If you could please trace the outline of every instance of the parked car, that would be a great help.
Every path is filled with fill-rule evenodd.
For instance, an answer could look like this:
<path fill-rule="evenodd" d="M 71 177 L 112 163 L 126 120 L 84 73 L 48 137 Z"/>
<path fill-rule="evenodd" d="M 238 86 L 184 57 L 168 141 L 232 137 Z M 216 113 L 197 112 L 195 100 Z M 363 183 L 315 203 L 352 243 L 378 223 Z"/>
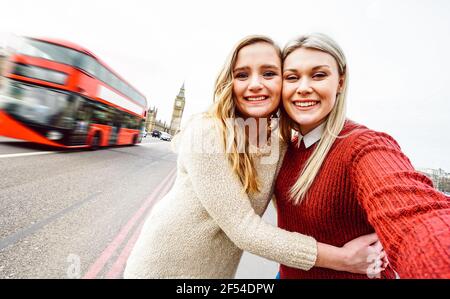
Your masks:
<path fill-rule="evenodd" d="M 152 137 L 160 138 L 161 134 L 161 132 L 157 130 L 153 130 L 152 133 Z"/>
<path fill-rule="evenodd" d="M 165 132 L 161 132 L 160 140 L 171 141 L 171 137 L 172 137 L 171 135 Z"/>

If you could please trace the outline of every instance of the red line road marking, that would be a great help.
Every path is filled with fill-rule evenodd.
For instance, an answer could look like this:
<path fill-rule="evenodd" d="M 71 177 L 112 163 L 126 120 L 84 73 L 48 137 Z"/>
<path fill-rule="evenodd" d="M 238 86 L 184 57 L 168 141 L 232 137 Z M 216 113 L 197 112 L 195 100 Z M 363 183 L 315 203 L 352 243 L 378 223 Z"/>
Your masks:
<path fill-rule="evenodd" d="M 110 270 L 106 275 L 106 278 L 117 278 L 123 271 L 127 260 L 139 236 L 141 230 L 145 222 L 144 218 L 141 223 L 127 243 L 125 247 L 120 254 L 118 258 Z M 169 191 L 173 184 L 175 180 L 175 176 L 173 176 L 171 180 L 160 193 L 158 198 L 152 202 L 152 206 L 150 208 L 149 212 L 156 203 Z"/>
<path fill-rule="evenodd" d="M 107 262 L 116 250 L 124 240 L 132 228 L 139 219 L 152 204 L 152 202 L 159 194 L 162 188 L 163 189 L 173 176 L 176 171 L 176 168 L 169 172 L 169 174 L 157 187 L 147 199 L 144 203 L 128 222 L 121 230 L 115 238 L 107 247 L 101 254 L 99 258 L 90 266 L 87 272 L 83 277 L 83 279 L 91 279 L 95 278 L 101 271 Z"/>

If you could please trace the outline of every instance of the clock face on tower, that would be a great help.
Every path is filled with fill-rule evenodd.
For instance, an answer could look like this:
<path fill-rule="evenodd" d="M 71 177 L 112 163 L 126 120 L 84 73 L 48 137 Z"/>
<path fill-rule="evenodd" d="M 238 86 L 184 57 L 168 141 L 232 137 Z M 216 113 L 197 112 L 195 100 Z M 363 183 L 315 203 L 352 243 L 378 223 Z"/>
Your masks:
<path fill-rule="evenodd" d="M 176 103 L 176 107 L 182 107 L 182 102 L 180 101 L 176 101 L 175 105 Z"/>

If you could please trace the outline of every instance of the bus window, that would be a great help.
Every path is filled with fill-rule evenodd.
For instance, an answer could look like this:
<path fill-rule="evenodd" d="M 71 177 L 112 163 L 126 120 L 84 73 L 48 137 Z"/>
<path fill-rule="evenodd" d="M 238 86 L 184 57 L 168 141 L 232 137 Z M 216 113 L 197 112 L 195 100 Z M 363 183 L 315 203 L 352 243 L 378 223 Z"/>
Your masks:
<path fill-rule="evenodd" d="M 51 124 L 52 124 L 57 127 L 69 129 L 73 129 L 75 122 L 75 114 L 78 109 L 79 101 L 78 101 L 76 96 L 70 94 L 67 98 L 65 107 L 64 107 L 59 111 L 53 115 L 51 122 Z"/>
<path fill-rule="evenodd" d="M 76 125 L 75 130 L 76 131 L 80 133 L 86 132 L 88 128 L 90 120 L 92 116 L 92 107 L 86 100 L 81 97 L 78 97 L 79 105 L 79 107 L 75 117 L 75 121 Z"/>
<path fill-rule="evenodd" d="M 98 78 L 105 83 L 109 82 L 108 81 L 108 70 L 104 67 L 101 65 L 99 65 Z"/>
<path fill-rule="evenodd" d="M 126 128 L 130 128 L 130 120 L 128 114 L 124 113 L 123 114 L 123 127 Z"/>
<path fill-rule="evenodd" d="M 108 122 L 108 113 L 103 104 L 98 103 L 94 103 L 92 104 L 93 108 L 92 121 L 93 123 L 102 124 L 106 125 Z"/>
<path fill-rule="evenodd" d="M 74 66 L 77 66 L 77 62 L 79 58 L 82 54 L 74 50 L 63 47 L 49 43 L 29 38 L 25 38 L 19 46 L 18 52 L 25 55 L 34 57 L 41 58 Z"/>
<path fill-rule="evenodd" d="M 100 71 L 100 66 L 95 59 L 87 55 L 83 55 L 83 57 L 80 62 L 80 68 L 81 68 L 94 77 L 98 78 Z"/>
<path fill-rule="evenodd" d="M 133 116 L 133 119 L 134 129 L 139 129 L 140 131 L 141 127 L 140 124 L 140 120 L 137 116 Z"/>
<path fill-rule="evenodd" d="M 120 81 L 117 77 L 113 75 L 113 79 L 112 84 L 113 88 L 115 88 L 115 89 L 120 91 Z"/>

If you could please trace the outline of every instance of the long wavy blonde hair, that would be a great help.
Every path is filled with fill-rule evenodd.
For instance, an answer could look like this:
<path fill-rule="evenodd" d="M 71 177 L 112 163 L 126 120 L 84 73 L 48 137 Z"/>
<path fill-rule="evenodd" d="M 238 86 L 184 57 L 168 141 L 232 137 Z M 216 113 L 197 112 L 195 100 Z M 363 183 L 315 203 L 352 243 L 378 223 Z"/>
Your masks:
<path fill-rule="evenodd" d="M 226 154 L 233 171 L 240 180 L 244 187 L 245 193 L 252 193 L 259 192 L 260 186 L 254 163 L 254 157 L 250 152 L 248 146 L 248 138 L 243 127 L 235 124 L 232 120 L 236 119 L 236 110 L 235 97 L 233 93 L 233 70 L 240 50 L 245 47 L 257 43 L 267 43 L 273 46 L 281 60 L 281 49 L 271 38 L 260 35 L 251 35 L 242 39 L 235 45 L 223 66 L 215 82 L 214 97 L 214 102 L 206 114 L 218 120 L 219 127 L 225 148 Z M 242 148 L 243 143 L 245 147 L 243 151 Z"/>
<path fill-rule="evenodd" d="M 284 61 L 289 54 L 300 48 L 315 49 L 329 54 L 333 56 L 338 66 L 340 76 L 343 77 L 343 83 L 340 90 L 337 94 L 336 101 L 332 110 L 325 121 L 325 129 L 323 135 L 314 151 L 306 162 L 302 171 L 290 191 L 291 198 L 296 205 L 306 198 L 307 193 L 314 181 L 331 147 L 341 131 L 344 125 L 346 117 L 346 98 L 348 79 L 348 72 L 346 59 L 342 50 L 336 42 L 328 36 L 320 33 L 312 33 L 314 34 L 303 35 L 293 40 L 287 44 L 283 50 L 282 56 Z M 284 108 L 280 107 L 280 133 L 284 141 L 290 142 L 294 131 L 299 131 L 299 127 L 287 114 Z"/>

